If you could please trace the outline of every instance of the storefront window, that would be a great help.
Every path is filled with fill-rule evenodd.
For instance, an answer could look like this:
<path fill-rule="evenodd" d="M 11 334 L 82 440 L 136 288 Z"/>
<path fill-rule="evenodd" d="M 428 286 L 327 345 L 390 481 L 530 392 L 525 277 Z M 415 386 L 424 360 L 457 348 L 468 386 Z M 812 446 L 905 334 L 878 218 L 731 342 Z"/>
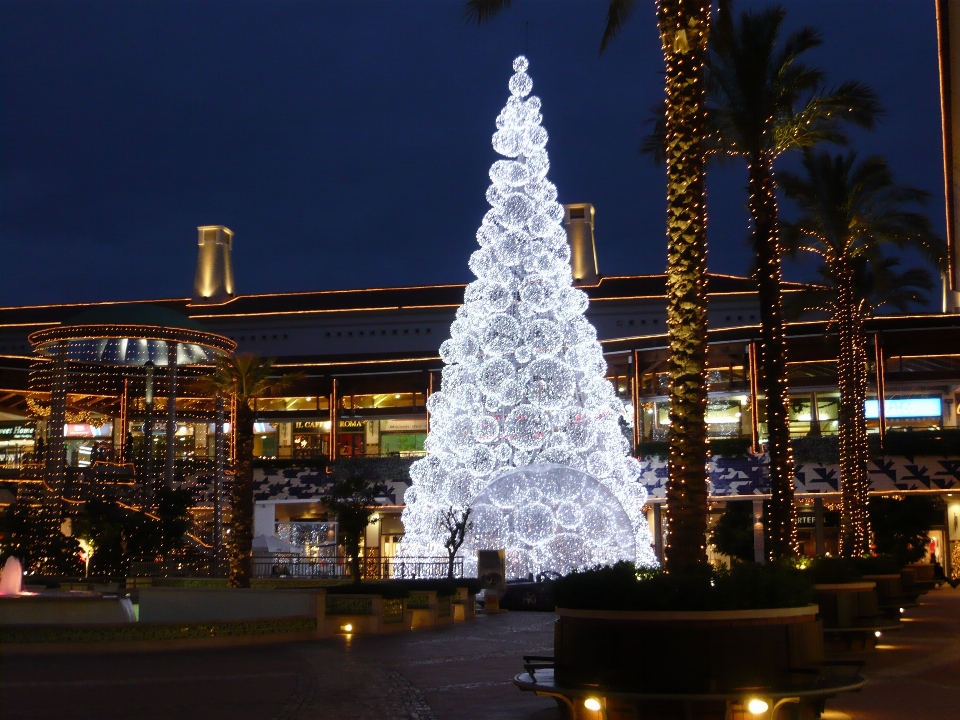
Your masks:
<path fill-rule="evenodd" d="M 425 393 L 408 393 L 365 394 L 343 395 L 341 399 L 341 407 L 346 410 L 414 407 L 425 407 Z"/>
<path fill-rule="evenodd" d="M 312 396 L 308 397 L 257 398 L 256 402 L 256 407 L 258 412 L 284 412 L 328 410 L 329 406 L 329 398 L 322 396 Z"/>

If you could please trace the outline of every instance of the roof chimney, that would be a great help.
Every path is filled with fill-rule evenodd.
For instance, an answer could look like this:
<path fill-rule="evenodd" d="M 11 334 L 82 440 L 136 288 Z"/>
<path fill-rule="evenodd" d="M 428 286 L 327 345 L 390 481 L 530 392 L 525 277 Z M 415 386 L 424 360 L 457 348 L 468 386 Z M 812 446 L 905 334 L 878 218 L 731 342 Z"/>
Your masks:
<path fill-rule="evenodd" d="M 594 220 L 595 210 L 591 203 L 565 205 L 565 221 L 568 241 L 571 251 L 571 267 L 575 285 L 596 285 L 599 281 L 599 277 L 594 235 Z"/>
<path fill-rule="evenodd" d="M 193 304 L 222 304 L 234 298 L 235 290 L 232 263 L 232 252 L 233 232 L 224 226 L 198 226 L 198 238 L 199 252 L 193 292 Z"/>

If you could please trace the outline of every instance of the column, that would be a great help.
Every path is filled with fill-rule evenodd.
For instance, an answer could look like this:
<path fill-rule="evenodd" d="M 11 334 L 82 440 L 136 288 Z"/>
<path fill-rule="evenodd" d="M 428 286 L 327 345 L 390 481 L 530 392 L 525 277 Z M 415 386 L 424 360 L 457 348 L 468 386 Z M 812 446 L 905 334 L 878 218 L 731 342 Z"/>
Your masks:
<path fill-rule="evenodd" d="M 166 489 L 172 489 L 175 475 L 176 435 L 177 426 L 176 419 L 177 366 L 178 343 L 167 342 L 168 370 L 169 385 L 167 407 L 166 446 L 165 483 Z"/>
<path fill-rule="evenodd" d="M 878 408 L 879 445 L 881 450 L 884 449 L 886 429 L 885 404 L 885 358 L 882 344 L 881 335 L 878 331 L 874 336 Z"/>
<path fill-rule="evenodd" d="M 816 555 L 821 556 L 825 555 L 824 522 L 824 507 L 822 498 L 818 497 L 814 499 L 815 521 L 815 533 Z"/>
<path fill-rule="evenodd" d="M 145 390 L 145 410 L 144 435 L 144 471 L 145 477 L 142 483 L 152 504 L 155 477 L 154 472 L 153 421 L 154 401 L 154 364 L 151 360 L 144 364 L 146 369 Z"/>
<path fill-rule="evenodd" d="M 123 389 L 120 401 L 120 405 L 118 417 L 114 425 L 114 436 L 115 458 L 118 463 L 124 463 L 127 452 L 126 444 L 127 438 L 127 425 L 129 380 L 124 377 L 123 384 Z"/>
<path fill-rule="evenodd" d="M 753 510 L 754 522 L 753 526 L 754 534 L 754 550 L 755 562 L 763 564 L 765 560 L 763 513 L 763 500 L 753 500 Z"/>
<path fill-rule="evenodd" d="M 337 385 L 337 381 L 335 377 L 332 381 L 332 389 L 329 402 L 330 430 L 329 435 L 329 460 L 333 461 L 337 459 L 338 450 L 337 445 L 338 416 L 337 407 L 338 400 Z"/>
<path fill-rule="evenodd" d="M 664 563 L 663 542 L 662 503 L 653 503 L 654 523 L 653 533 L 654 537 L 654 549 L 656 558 L 660 563 Z"/>
<path fill-rule="evenodd" d="M 214 525 L 212 543 L 214 547 L 215 572 L 219 575 L 223 557 L 223 525 L 222 502 L 225 459 L 225 437 L 224 432 L 225 414 L 224 398 L 218 395 L 216 401 L 214 452 L 214 471 L 213 494 Z"/>
<path fill-rule="evenodd" d="M 754 454 L 760 454 L 758 411 L 758 380 L 757 375 L 758 369 L 756 343 L 752 341 L 747 347 L 748 362 L 749 370 L 749 379 L 751 418 L 751 427 L 752 449 Z"/>
<path fill-rule="evenodd" d="M 51 408 L 48 426 L 48 434 L 44 462 L 44 475 L 47 487 L 46 495 L 53 508 L 60 508 L 65 483 L 66 451 L 64 436 L 64 427 L 66 420 L 67 390 L 67 368 L 66 363 L 67 345 L 66 341 L 59 341 L 57 348 L 52 375 Z"/>
<path fill-rule="evenodd" d="M 633 440 L 634 444 L 633 453 L 635 455 L 637 447 L 642 441 L 643 437 L 642 414 L 641 401 L 639 363 L 638 353 L 635 349 L 629 356 L 629 364 L 632 369 L 630 380 L 632 392 L 633 412 L 634 427 L 633 430 Z"/>

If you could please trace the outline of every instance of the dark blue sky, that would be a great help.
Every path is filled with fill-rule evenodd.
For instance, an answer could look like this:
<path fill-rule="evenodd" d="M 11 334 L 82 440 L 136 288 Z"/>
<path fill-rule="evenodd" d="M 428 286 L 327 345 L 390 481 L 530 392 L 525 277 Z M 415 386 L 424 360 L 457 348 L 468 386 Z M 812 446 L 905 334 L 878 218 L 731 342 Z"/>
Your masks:
<path fill-rule="evenodd" d="M 644 4 L 603 58 L 597 55 L 606 5 L 602 0 L 515 0 L 513 8 L 483 28 L 464 24 L 460 1 L 386 0 L 379 2 L 312 0 L 0 1 L 0 305 L 189 296 L 196 257 L 196 225 L 225 224 L 236 232 L 234 257 L 238 291 L 245 293 L 467 281 L 475 231 L 484 212 L 495 117 L 506 100 L 512 58 L 525 51 L 527 22 L 534 92 L 543 99 L 553 180 L 563 202 L 594 202 L 600 270 L 604 275 L 661 272 L 665 264 L 663 171 L 637 154 L 650 108 L 662 98 L 662 62 L 652 0 Z M 888 111 L 879 131 L 855 134 L 856 150 L 888 155 L 900 180 L 931 191 L 930 213 L 941 233 L 944 225 L 934 0 L 794 0 L 786 3 L 790 29 L 809 23 L 821 28 L 826 43 L 808 58 L 836 82 L 856 78 L 876 88 Z M 709 172 L 709 266 L 711 271 L 744 274 L 749 264 L 743 169 L 735 166 Z M 741 0 L 737 8 L 766 5 Z"/>

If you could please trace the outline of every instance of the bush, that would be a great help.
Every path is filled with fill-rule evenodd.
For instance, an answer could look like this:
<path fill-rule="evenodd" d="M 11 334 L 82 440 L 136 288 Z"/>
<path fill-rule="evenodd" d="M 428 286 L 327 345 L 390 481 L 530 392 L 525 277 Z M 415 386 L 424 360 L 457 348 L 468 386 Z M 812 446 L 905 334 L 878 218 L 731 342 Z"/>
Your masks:
<path fill-rule="evenodd" d="M 785 563 L 758 564 L 737 562 L 730 570 L 705 570 L 699 573 L 679 573 L 669 574 L 659 571 L 639 570 L 631 563 L 621 561 L 615 565 L 574 572 L 557 580 L 552 588 L 557 607 L 576 609 L 652 611 L 698 611 L 801 607 L 812 600 L 812 577 L 805 572 Z"/>
<path fill-rule="evenodd" d="M 960 455 L 960 429 L 941 429 L 926 431 L 891 431 L 885 435 L 883 452 L 879 447 L 879 435 L 869 435 L 871 456 L 904 456 L 908 457 L 929 456 L 955 456 Z"/>
<path fill-rule="evenodd" d="M 865 575 L 892 574 L 898 574 L 902 566 L 895 558 L 888 556 L 858 558 L 820 557 L 813 560 L 806 570 L 812 577 L 815 584 L 838 584 L 858 581 Z"/>
<path fill-rule="evenodd" d="M 753 561 L 755 556 L 754 545 L 754 535 L 753 502 L 749 500 L 727 502 L 725 510 L 715 526 L 712 538 L 713 544 L 717 551 L 732 558 L 747 562 Z"/>
<path fill-rule="evenodd" d="M 380 595 L 385 598 L 392 599 L 407 598 L 410 594 L 409 588 L 405 585 L 398 581 L 386 581 L 382 582 L 362 583 L 359 585 L 353 583 L 328 587 L 326 591 L 328 595 L 351 594 L 359 594 Z"/>
<path fill-rule="evenodd" d="M 874 537 L 874 544 L 878 553 L 893 556 L 901 565 L 917 561 L 925 557 L 927 551 L 928 531 L 942 519 L 942 501 L 927 495 L 908 495 L 902 499 L 875 497 L 869 500 L 869 511 L 871 527 Z"/>
<path fill-rule="evenodd" d="M 796 462 L 801 463 L 817 463 L 825 465 L 834 465 L 839 464 L 839 438 L 835 435 L 798 437 L 791 440 Z"/>

